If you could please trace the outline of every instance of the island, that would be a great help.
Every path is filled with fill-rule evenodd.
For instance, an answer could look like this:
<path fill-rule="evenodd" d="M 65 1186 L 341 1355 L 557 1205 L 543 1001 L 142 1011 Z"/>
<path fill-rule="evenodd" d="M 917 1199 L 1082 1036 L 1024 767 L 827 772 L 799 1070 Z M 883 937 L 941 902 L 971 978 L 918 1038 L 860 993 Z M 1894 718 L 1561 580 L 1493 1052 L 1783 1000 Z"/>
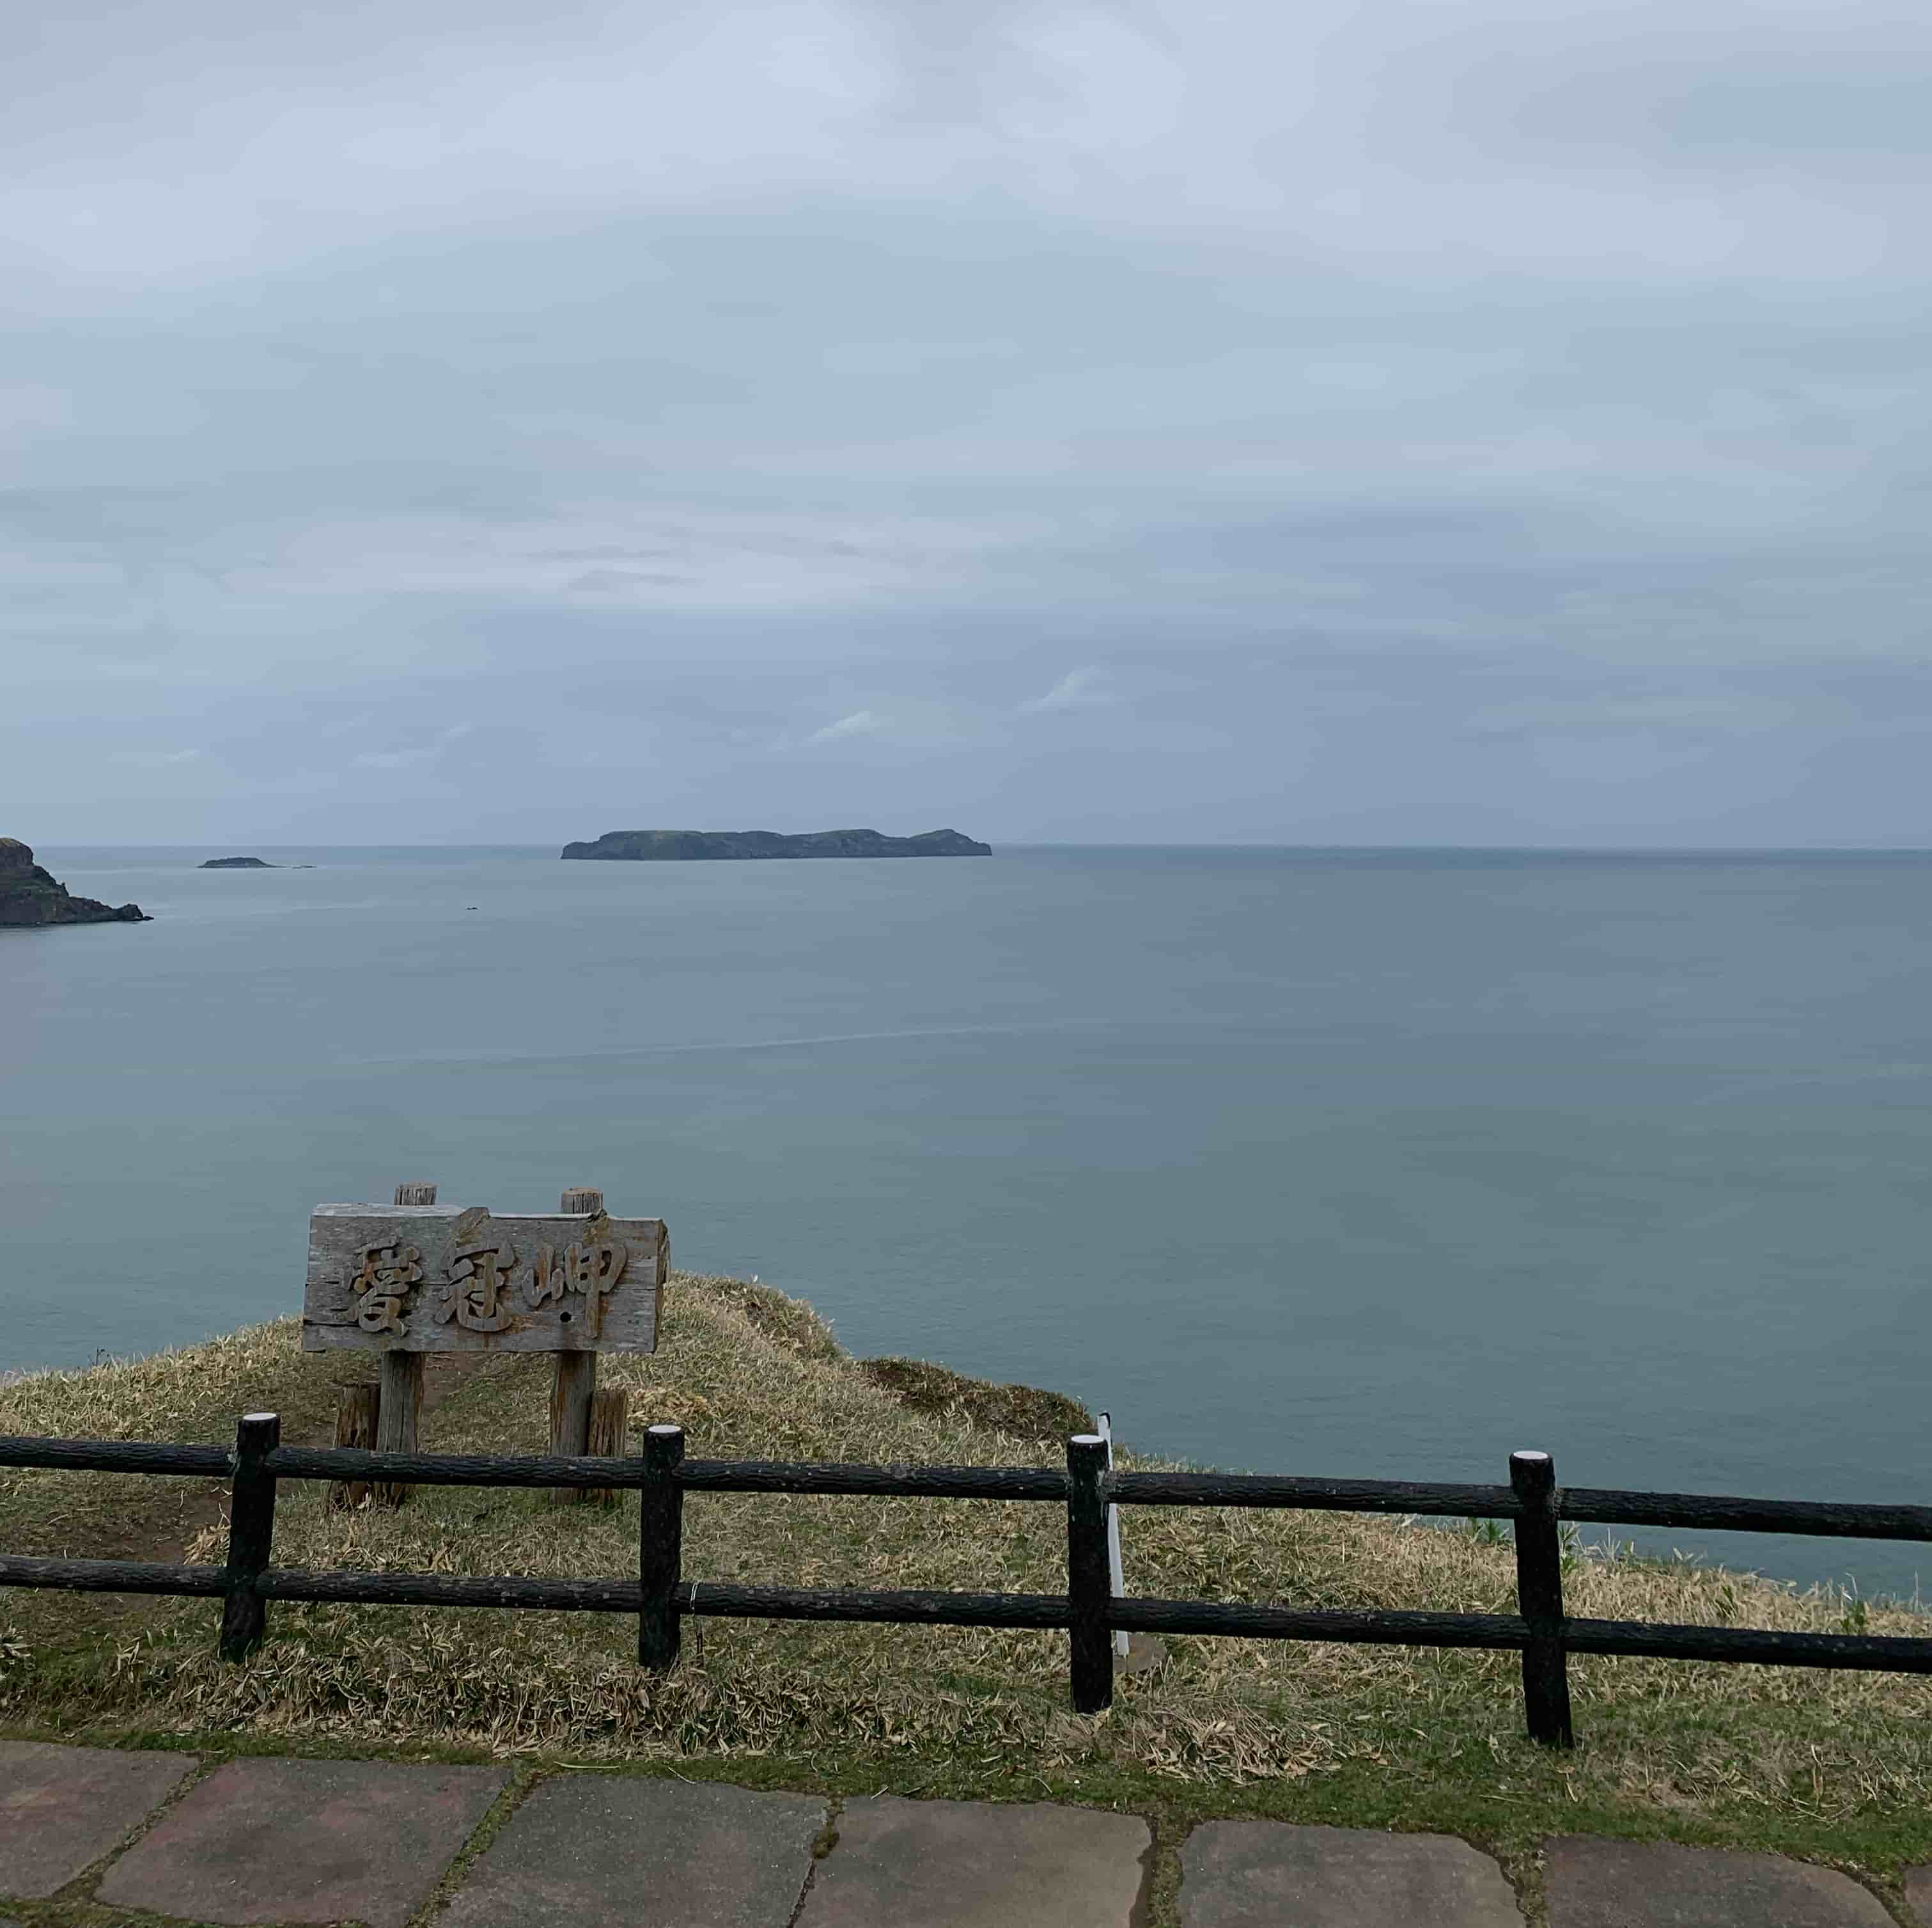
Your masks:
<path fill-rule="evenodd" d="M 0 926 L 16 927 L 152 920 L 133 902 L 116 908 L 91 899 L 75 896 L 35 861 L 31 847 L 12 837 L 0 837 Z"/>
<path fill-rule="evenodd" d="M 197 867 L 202 869 L 268 869 L 280 867 L 259 858 L 250 856 L 232 856 L 205 860 Z"/>
<path fill-rule="evenodd" d="M 645 861 L 988 856 L 992 848 L 948 828 L 904 837 L 887 836 L 872 829 L 848 829 L 790 835 L 768 831 L 632 830 L 608 832 L 593 842 L 572 842 L 560 853 L 565 860 Z"/>

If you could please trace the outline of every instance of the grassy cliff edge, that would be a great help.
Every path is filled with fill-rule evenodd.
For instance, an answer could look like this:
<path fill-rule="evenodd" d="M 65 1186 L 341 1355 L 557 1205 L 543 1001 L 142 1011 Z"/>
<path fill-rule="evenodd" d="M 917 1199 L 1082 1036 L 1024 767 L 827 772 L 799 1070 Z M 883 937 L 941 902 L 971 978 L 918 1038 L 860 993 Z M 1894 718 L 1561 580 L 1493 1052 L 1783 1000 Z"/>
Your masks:
<path fill-rule="evenodd" d="M 1101 1803 L 1177 1821 L 1214 1812 L 1439 1830 L 1490 1847 L 1533 1889 L 1534 1843 L 1550 1832 L 1596 1832 L 1783 1848 L 1884 1875 L 1932 1854 L 1932 1682 L 1916 1677 L 1612 1659 L 1572 1660 L 1579 1747 L 1562 1756 L 1524 1739 L 1515 1655 L 1175 1638 L 1158 1671 L 1120 1680 L 1112 1712 L 1084 1719 L 1068 1711 L 1064 1635 L 993 1631 L 688 1620 L 684 1663 L 665 1680 L 638 1671 L 632 1623 L 621 1616 L 274 1605 L 267 1644 L 246 1666 L 214 1658 L 214 1603 L 0 1591 L 0 1722 L 14 1735 L 227 1747 L 624 1762 L 765 1785 Z M 854 1361 L 808 1305 L 745 1281 L 676 1275 L 657 1357 L 605 1360 L 603 1379 L 630 1387 L 633 1424 L 677 1420 L 700 1455 L 1052 1464 L 1082 1410 L 1059 1395 L 977 1382 L 910 1361 Z M 1366 1515 L 1128 1509 L 1123 1521 L 1129 1589 L 1162 1596 L 1491 1612 L 1514 1610 L 1514 1560 L 1506 1541 Z M 693 1495 L 685 1512 L 688 1576 L 801 1584 L 1064 1591 L 1064 1520 L 1058 1508 L 1022 1503 Z M 0 1381 L 0 1432 L 226 1443 L 244 1408 L 278 1409 L 290 1442 L 326 1439 L 336 1388 L 369 1362 L 298 1352 L 292 1320 L 158 1356 Z M 554 1508 L 531 1492 L 423 1491 L 403 1510 L 332 1513 L 307 1482 L 284 1486 L 277 1515 L 278 1565 L 550 1575 L 635 1574 L 635 1506 Z M 10 1553 L 219 1560 L 222 1488 L 210 1482 L 0 1470 L 0 1547 Z M 1913 1614 L 1742 1575 L 1575 1549 L 1565 1580 L 1571 1611 L 1586 1615 L 1834 1630 L 1923 1631 Z M 422 1428 L 429 1449 L 537 1451 L 545 1440 L 548 1361 L 506 1355 L 437 1386 Z"/>

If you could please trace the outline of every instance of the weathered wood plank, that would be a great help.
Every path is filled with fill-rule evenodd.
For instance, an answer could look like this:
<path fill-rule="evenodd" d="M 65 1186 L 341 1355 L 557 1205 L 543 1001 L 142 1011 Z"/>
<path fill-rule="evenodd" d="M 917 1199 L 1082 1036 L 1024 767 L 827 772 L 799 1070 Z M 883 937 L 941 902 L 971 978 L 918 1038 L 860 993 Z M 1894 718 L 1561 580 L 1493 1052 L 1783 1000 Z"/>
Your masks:
<path fill-rule="evenodd" d="M 595 1353 L 556 1353 L 550 1408 L 550 1453 L 555 1457 L 579 1457 L 589 1454 L 592 1405 L 596 1389 L 595 1377 L 596 1358 Z M 584 1489 L 566 1486 L 556 1488 L 550 1495 L 554 1503 L 572 1504 L 588 1496 Z"/>
<path fill-rule="evenodd" d="M 420 1354 L 391 1353 L 380 1360 L 373 1444 L 376 1450 L 414 1453 L 419 1444 L 418 1424 L 424 1392 L 423 1362 Z M 403 1182 L 395 1187 L 392 1203 L 396 1206 L 433 1206 L 438 1202 L 437 1182 Z M 394 1507 L 406 1503 L 413 1489 L 406 1483 L 379 1482 L 367 1488 L 376 1504 Z"/>
<path fill-rule="evenodd" d="M 614 1218 L 605 1213 L 494 1217 L 483 1207 L 324 1204 L 312 1214 L 302 1332 L 304 1350 L 356 1349 L 386 1353 L 466 1351 L 653 1352 L 668 1261 L 668 1236 L 660 1219 Z"/>
<path fill-rule="evenodd" d="M 423 1356 L 418 1353 L 392 1351 L 383 1353 L 378 1362 L 379 1384 L 375 1446 L 377 1452 L 412 1453 L 418 1451 L 419 1417 L 424 1390 Z M 379 1505 L 396 1506 L 406 1503 L 412 1490 L 406 1483 L 376 1482 L 371 1488 L 373 1499 Z"/>
<path fill-rule="evenodd" d="M 559 1352 L 554 1356 L 554 1378 L 550 1410 L 550 1452 L 553 1456 L 573 1457 L 589 1454 L 592 1406 L 596 1393 L 597 1359 L 596 1352 Z M 606 1208 L 603 1193 L 595 1188 L 576 1187 L 564 1188 L 558 1205 L 560 1215 L 603 1214 Z M 552 1503 L 571 1505 L 593 1497 L 587 1490 L 565 1486 L 552 1491 Z"/>

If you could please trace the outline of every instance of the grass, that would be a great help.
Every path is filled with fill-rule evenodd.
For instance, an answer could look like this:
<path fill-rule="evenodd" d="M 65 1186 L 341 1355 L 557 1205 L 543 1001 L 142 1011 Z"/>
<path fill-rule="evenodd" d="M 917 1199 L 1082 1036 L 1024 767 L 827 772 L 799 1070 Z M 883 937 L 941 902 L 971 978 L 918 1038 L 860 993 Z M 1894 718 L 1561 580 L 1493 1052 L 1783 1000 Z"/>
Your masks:
<path fill-rule="evenodd" d="M 1180 1833 L 1207 1815 L 1250 1815 L 1458 1833 L 1501 1855 L 1535 1915 L 1538 1841 L 1574 1831 L 1780 1849 L 1848 1868 L 1894 1899 L 1900 1869 L 1932 1857 L 1932 1681 L 1918 1677 L 1606 1659 L 1572 1660 L 1578 1747 L 1558 1755 L 1525 1740 L 1515 1655 L 1176 1638 L 1157 1671 L 1120 1680 L 1111 1713 L 1084 1719 L 1068 1712 L 1064 1635 L 988 1631 L 687 1620 L 684 1663 L 662 1680 L 636 1668 L 634 1624 L 621 1617 L 276 1605 L 256 1659 L 227 1667 L 214 1657 L 214 1602 L 0 1593 L 0 1722 L 14 1735 L 251 1751 L 357 1752 L 611 1765 L 830 1791 L 1060 1800 L 1134 1809 L 1157 1827 L 1154 1923 L 1171 1919 Z M 745 1282 L 676 1276 L 656 1358 L 604 1360 L 602 1381 L 628 1385 L 634 1422 L 680 1421 L 699 1456 L 1052 1464 L 1080 1409 L 1056 1395 L 991 1386 L 909 1362 L 854 1362 L 808 1307 Z M 1507 1535 L 1346 1515 L 1129 1508 L 1122 1516 L 1130 1588 L 1151 1594 L 1355 1607 L 1513 1611 L 1514 1564 Z M 798 1584 L 1064 1590 L 1064 1515 L 1042 1504 L 694 1494 L 685 1509 L 687 1575 Z M 288 1320 L 160 1357 L 0 1382 L 0 1431 L 226 1442 L 244 1408 L 278 1409 L 291 1442 L 327 1437 L 337 1383 L 366 1369 L 346 1355 L 302 1355 Z M 277 1515 L 279 1565 L 580 1575 L 634 1573 L 636 1508 L 554 1507 L 530 1492 L 423 1490 L 402 1510 L 330 1512 L 318 1485 L 285 1485 Z M 208 1482 L 0 1470 L 0 1545 L 13 1552 L 219 1560 L 221 1487 Z M 1913 1614 L 1843 1594 L 1572 1546 L 1565 1593 L 1580 1615 L 1784 1628 L 1923 1632 Z M 430 1449 L 538 1451 L 545 1442 L 548 1361 L 505 1356 L 452 1380 L 423 1424 Z"/>

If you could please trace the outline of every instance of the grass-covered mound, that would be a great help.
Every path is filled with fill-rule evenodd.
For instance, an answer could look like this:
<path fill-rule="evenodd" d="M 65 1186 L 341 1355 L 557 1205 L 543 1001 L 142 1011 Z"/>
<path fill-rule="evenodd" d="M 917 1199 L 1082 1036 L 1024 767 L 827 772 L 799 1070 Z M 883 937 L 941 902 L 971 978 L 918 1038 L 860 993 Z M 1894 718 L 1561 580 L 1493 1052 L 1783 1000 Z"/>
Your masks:
<path fill-rule="evenodd" d="M 0 1722 L 16 1734 L 192 1740 L 194 1744 L 540 1755 L 585 1762 L 630 1759 L 770 1785 L 1112 1802 L 1169 1821 L 1209 1811 L 1444 1829 L 1498 1849 L 1520 1873 L 1544 1833 L 1594 1830 L 1774 1846 L 1883 1869 L 1932 1856 L 1932 1683 L 1918 1678 L 1616 1659 L 1572 1661 L 1578 1749 L 1547 1754 L 1523 1738 L 1516 1656 L 1214 1640 L 1170 1640 L 1165 1665 L 1120 1682 L 1112 1712 L 1088 1720 L 1070 1713 L 1064 1635 L 689 1620 L 677 1672 L 657 1680 L 634 1665 L 634 1623 L 622 1616 L 272 1605 L 267 1644 L 244 1666 L 214 1658 L 217 1603 L 0 1591 Z M 850 1359 L 808 1308 L 755 1285 L 680 1275 L 668 1290 L 661 1353 L 602 1363 L 603 1380 L 630 1386 L 633 1422 L 680 1421 L 696 1456 L 1058 1464 L 1072 1403 L 906 1364 Z M 1348 1607 L 1513 1611 L 1513 1554 L 1492 1537 L 1364 1516 L 1131 1508 L 1122 1515 L 1129 1587 L 1140 1593 Z M 686 1503 L 686 1576 L 819 1585 L 1064 1590 L 1064 1512 L 1052 1505 L 694 1494 Z M 0 1383 L 0 1432 L 227 1443 L 242 1409 L 278 1409 L 289 1442 L 326 1441 L 337 1383 L 368 1362 L 300 1353 L 288 1320 L 162 1356 Z M 330 1512 L 319 1485 L 288 1482 L 277 1512 L 277 1564 L 512 1574 L 634 1575 L 636 1508 L 556 1507 L 530 1491 L 424 1489 L 403 1510 Z M 0 1470 L 0 1550 L 218 1561 L 222 1488 L 211 1482 Z M 1566 1581 L 1579 1614 L 1808 1629 L 1923 1631 L 1913 1617 L 1737 1575 L 1577 1553 Z M 545 1443 L 548 1361 L 511 1355 L 432 1383 L 422 1433 L 428 1450 L 540 1451 Z"/>

